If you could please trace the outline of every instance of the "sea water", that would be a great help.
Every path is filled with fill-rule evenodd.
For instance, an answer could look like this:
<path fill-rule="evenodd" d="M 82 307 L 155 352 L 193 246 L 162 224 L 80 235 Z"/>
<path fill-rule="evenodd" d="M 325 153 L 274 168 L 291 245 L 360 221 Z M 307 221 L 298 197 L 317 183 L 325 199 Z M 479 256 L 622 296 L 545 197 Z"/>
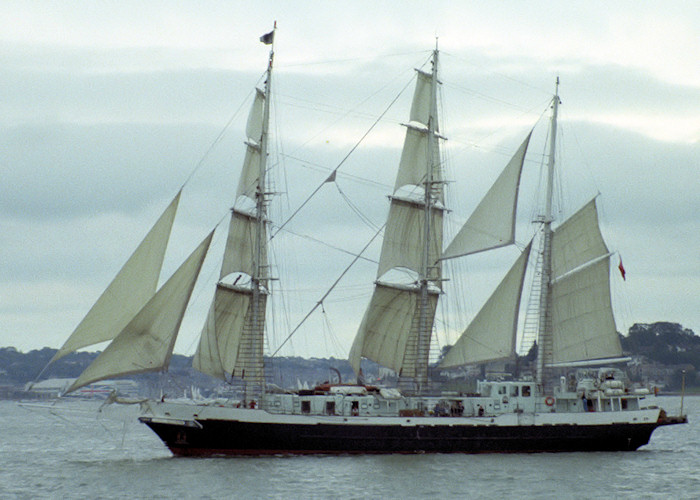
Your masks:
<path fill-rule="evenodd" d="M 700 498 L 700 397 L 685 397 L 684 411 L 689 417 L 690 424 L 659 428 L 653 433 L 650 444 L 635 452 L 557 453 L 467 455 L 455 454 L 241 457 L 237 458 L 175 458 L 147 427 L 137 421 L 138 407 L 111 405 L 100 409 L 97 402 L 62 402 L 56 406 L 0 401 L 0 499 L 70 498 L 81 499 L 133 498 L 137 499 L 306 498 L 430 498 L 564 499 L 615 498 Z M 679 414 L 679 397 L 649 397 L 650 403 L 663 407 L 671 414 Z"/>

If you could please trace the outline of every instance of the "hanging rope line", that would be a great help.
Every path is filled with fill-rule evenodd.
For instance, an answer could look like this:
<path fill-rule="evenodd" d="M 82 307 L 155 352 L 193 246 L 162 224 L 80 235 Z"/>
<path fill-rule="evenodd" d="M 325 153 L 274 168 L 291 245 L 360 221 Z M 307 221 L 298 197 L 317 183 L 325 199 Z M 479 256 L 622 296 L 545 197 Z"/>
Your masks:
<path fill-rule="evenodd" d="M 370 228 L 376 231 L 378 226 L 371 221 L 368 217 L 363 214 L 360 210 L 341 189 L 339 183 L 335 182 L 336 187 L 338 191 L 343 199 L 353 212 L 357 215 L 360 220 Z"/>
<path fill-rule="evenodd" d="M 329 243 L 314 237 L 292 231 L 289 229 L 284 229 L 285 233 L 291 234 L 300 238 L 306 239 L 313 242 L 318 243 L 329 248 L 361 259 L 374 264 L 379 264 L 376 260 L 356 254 L 348 250 L 329 244 Z M 376 227 L 372 228 L 376 230 Z"/>
<path fill-rule="evenodd" d="M 221 141 L 233 122 L 241 111 L 254 91 L 255 91 L 255 86 L 252 91 L 248 93 L 234 113 L 233 113 L 228 121 L 220 132 L 202 156 L 188 176 L 182 186 L 184 188 L 190 181 L 195 174 L 202 166 L 211 153 Z"/>

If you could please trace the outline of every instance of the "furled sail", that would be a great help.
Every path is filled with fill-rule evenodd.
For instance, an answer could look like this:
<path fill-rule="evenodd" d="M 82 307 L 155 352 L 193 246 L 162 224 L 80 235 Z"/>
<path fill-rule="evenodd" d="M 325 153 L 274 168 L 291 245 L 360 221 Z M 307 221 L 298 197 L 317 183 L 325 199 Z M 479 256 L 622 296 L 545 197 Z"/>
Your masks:
<path fill-rule="evenodd" d="M 515 348 L 518 320 L 522 291 L 532 242 L 529 243 L 493 293 L 458 340 L 447 353 L 441 362 L 439 367 L 448 368 L 469 364 L 480 363 L 512 358 L 515 356 Z"/>
<path fill-rule="evenodd" d="M 169 363 L 178 331 L 193 289 L 211 241 L 213 234 L 213 230 L 170 278 L 134 317 L 109 345 L 78 378 L 66 392 L 70 392 L 91 383 L 117 376 L 163 370 Z"/>
<path fill-rule="evenodd" d="M 441 258 L 448 259 L 471 254 L 508 245 L 514 243 L 516 213 L 518 196 L 521 174 L 525 156 L 532 132 L 530 132 L 515 154 L 482 200 L 458 233 L 445 250 Z"/>
<path fill-rule="evenodd" d="M 180 196 L 179 191 L 166 209 L 100 297 L 64 344 L 53 357 L 52 362 L 81 348 L 113 339 L 132 319 L 135 315 L 153 295 L 156 290 L 167 244 L 176 212 Z"/>
<path fill-rule="evenodd" d="M 609 254 L 599 229 L 595 198 L 563 223 L 552 234 L 552 258 L 553 278 L 551 288 L 553 364 L 620 356 L 622 352 L 612 311 L 610 288 Z"/>

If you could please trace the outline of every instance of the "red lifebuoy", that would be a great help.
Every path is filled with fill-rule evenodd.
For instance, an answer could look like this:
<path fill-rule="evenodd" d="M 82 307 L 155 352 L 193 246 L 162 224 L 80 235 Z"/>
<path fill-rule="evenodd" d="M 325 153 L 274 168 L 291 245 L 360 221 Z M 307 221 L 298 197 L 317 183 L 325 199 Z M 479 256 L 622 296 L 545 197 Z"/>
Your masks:
<path fill-rule="evenodd" d="M 551 396 L 547 396 L 545 399 L 545 403 L 546 405 L 552 407 L 555 401 L 555 399 Z"/>

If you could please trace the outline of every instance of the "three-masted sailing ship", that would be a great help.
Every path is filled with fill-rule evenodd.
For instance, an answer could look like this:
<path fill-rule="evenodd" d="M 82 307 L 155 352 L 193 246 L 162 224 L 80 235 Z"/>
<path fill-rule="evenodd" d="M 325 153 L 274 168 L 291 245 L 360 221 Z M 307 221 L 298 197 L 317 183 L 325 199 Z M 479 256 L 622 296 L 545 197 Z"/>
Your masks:
<path fill-rule="evenodd" d="M 646 393 L 625 388 L 615 369 L 602 368 L 590 379 L 552 384 L 547 378 L 553 366 L 580 363 L 603 364 L 622 355 L 610 303 L 610 253 L 600 233 L 594 199 L 554 229 L 551 203 L 559 92 L 553 95 L 546 206 L 540 218 L 540 248 L 534 253 L 528 244 L 461 337 L 440 362 L 441 369 L 513 358 L 524 279 L 529 261 L 534 261 L 539 281 L 538 353 L 536 379 L 479 382 L 477 394 L 441 393 L 431 386 L 428 371 L 436 308 L 443 291 L 443 261 L 514 244 L 519 186 L 530 135 L 525 140 L 455 238 L 443 249 L 444 180 L 437 100 L 439 50 L 432 51 L 431 71 L 416 70 L 416 85 L 384 235 L 374 289 L 350 352 L 350 362 L 358 375 L 357 384 L 326 384 L 309 391 L 266 391 L 263 357 L 270 278 L 267 245 L 269 238 L 267 210 L 271 195 L 266 184 L 274 30 L 260 39 L 271 47 L 263 90 L 257 89 L 246 127 L 246 151 L 216 290 L 194 359 L 195 370 L 243 387 L 243 402 L 187 403 L 164 400 L 143 401 L 141 418 L 176 455 L 315 453 L 462 452 L 592 450 L 633 450 L 647 443 L 657 426 L 686 422 L 685 416 L 670 417 L 656 406 L 645 404 Z M 150 232 L 54 359 L 86 346 L 105 341 L 112 342 L 71 386 L 69 392 L 100 379 L 167 368 L 182 317 L 213 234 L 209 234 L 159 291 L 156 287 L 179 196 L 179 192 Z M 394 370 L 400 377 L 399 389 L 364 385 L 360 375 L 362 357 Z M 396 280 L 397 270 L 412 279 Z"/>

